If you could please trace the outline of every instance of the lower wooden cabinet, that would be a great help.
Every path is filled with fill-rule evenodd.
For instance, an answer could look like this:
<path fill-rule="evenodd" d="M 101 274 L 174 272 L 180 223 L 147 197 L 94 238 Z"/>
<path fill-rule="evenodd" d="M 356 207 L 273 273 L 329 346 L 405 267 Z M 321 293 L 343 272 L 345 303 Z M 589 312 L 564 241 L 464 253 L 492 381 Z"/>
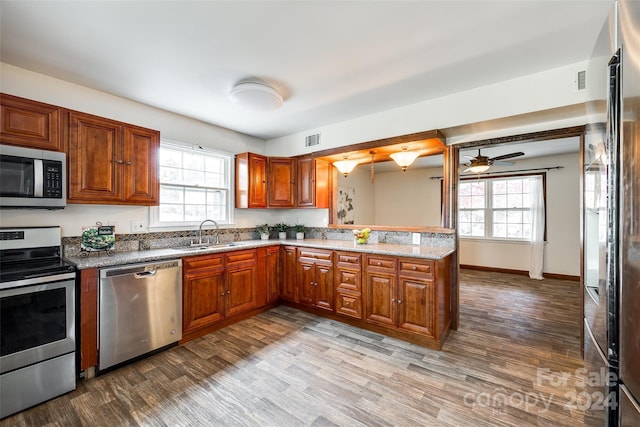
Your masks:
<path fill-rule="evenodd" d="M 388 328 L 401 330 L 439 340 L 450 326 L 450 296 L 448 286 L 444 280 L 448 275 L 448 267 L 440 266 L 441 287 L 436 279 L 436 268 L 441 264 L 435 261 L 374 256 L 367 255 L 367 262 L 365 286 L 366 300 L 365 318 L 367 322 Z"/>
<path fill-rule="evenodd" d="M 317 307 L 326 310 L 333 311 L 334 303 L 334 276 L 332 259 L 333 253 L 329 250 L 298 248 L 298 274 L 297 278 L 299 295 L 298 296 L 300 303 Z"/>
<path fill-rule="evenodd" d="M 282 269 L 280 295 L 282 299 L 292 302 L 297 303 L 298 299 L 297 272 L 297 251 L 295 246 L 283 246 L 281 253 L 282 258 L 281 265 Z"/>
<path fill-rule="evenodd" d="M 335 277 L 335 312 L 339 314 L 358 319 L 362 319 L 363 310 L 362 309 L 363 302 L 362 293 L 362 268 L 361 261 L 362 255 L 358 253 L 340 252 L 336 252 L 335 257 L 336 262 Z"/>
<path fill-rule="evenodd" d="M 230 252 L 223 254 L 210 254 L 183 258 L 183 341 L 207 332 L 207 328 L 224 319 L 249 312 L 258 307 L 256 290 L 257 282 L 257 250 L 252 250 Z"/>

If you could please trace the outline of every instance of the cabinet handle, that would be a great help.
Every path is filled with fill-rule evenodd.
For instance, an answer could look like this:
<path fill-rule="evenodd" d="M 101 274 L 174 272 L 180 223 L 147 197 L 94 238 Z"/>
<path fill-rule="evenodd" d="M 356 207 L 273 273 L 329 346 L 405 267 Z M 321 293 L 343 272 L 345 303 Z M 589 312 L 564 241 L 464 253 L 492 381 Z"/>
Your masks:
<path fill-rule="evenodd" d="M 132 162 L 130 161 L 126 161 L 125 164 L 128 165 L 132 165 Z"/>
<path fill-rule="evenodd" d="M 229 294 L 230 296 L 231 291 L 229 290 L 226 292 L 228 296 Z"/>
<path fill-rule="evenodd" d="M 402 304 L 402 300 L 398 300 L 398 304 Z"/>
<path fill-rule="evenodd" d="M 224 291 L 219 295 L 224 296 L 225 294 L 225 292 Z"/>
<path fill-rule="evenodd" d="M 392 300 L 392 303 L 397 301 L 396 300 L 395 298 L 392 298 L 391 302 Z"/>
<path fill-rule="evenodd" d="M 116 160 L 115 162 L 118 164 L 123 164 L 123 161 L 121 160 Z"/>
<path fill-rule="evenodd" d="M 347 277 L 343 280 L 346 282 L 349 282 L 350 279 Z"/>
<path fill-rule="evenodd" d="M 383 264 L 380 262 L 378 262 L 377 265 L 380 266 Z"/>
<path fill-rule="evenodd" d="M 412 268 L 413 271 L 416 271 L 417 269 L 416 265 L 415 267 L 414 265 Z"/>

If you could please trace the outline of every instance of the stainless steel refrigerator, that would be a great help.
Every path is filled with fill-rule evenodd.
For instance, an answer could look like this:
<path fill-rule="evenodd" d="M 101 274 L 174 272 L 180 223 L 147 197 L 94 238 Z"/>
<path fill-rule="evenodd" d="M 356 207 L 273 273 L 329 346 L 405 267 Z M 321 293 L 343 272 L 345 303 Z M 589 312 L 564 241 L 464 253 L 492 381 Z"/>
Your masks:
<path fill-rule="evenodd" d="M 592 119 L 586 133 L 584 159 L 584 252 L 583 275 L 585 288 L 584 299 L 584 347 L 585 367 L 593 379 L 588 390 L 594 404 L 586 411 L 585 425 L 640 426 L 640 2 L 636 0 L 617 0 L 608 21 L 602 30 L 587 69 L 587 74 L 594 74 L 595 87 L 590 90 L 589 112 Z M 599 397 L 603 397 L 602 405 L 594 405 Z"/>

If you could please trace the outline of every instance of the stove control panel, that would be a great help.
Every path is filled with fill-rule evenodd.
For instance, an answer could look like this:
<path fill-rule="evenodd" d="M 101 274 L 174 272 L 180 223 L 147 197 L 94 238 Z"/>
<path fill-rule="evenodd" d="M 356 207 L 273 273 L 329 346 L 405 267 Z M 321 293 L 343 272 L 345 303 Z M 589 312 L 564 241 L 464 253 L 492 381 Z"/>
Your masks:
<path fill-rule="evenodd" d="M 0 231 L 0 240 L 24 240 L 25 236 L 25 235 L 24 231 Z"/>

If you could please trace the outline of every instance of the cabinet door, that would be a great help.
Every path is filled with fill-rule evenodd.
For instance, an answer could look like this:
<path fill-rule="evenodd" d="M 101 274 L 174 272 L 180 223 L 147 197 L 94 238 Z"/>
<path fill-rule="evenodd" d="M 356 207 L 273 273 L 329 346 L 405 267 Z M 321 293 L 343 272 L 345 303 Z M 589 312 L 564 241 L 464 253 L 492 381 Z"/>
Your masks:
<path fill-rule="evenodd" d="M 122 127 L 120 123 L 98 117 L 70 111 L 69 116 L 70 125 L 69 144 L 69 153 L 68 201 L 72 203 L 108 203 L 119 202 L 121 198 L 122 166 L 124 162 L 122 158 Z"/>
<path fill-rule="evenodd" d="M 314 305 L 316 298 L 315 268 L 314 263 L 313 262 L 300 262 L 298 268 L 298 276 L 299 302 L 302 304 Z"/>
<path fill-rule="evenodd" d="M 296 248 L 288 246 L 290 247 L 283 247 L 282 272 L 281 281 L 282 279 L 281 294 L 281 298 L 294 302 L 298 302 L 297 281 L 297 271 Z"/>
<path fill-rule="evenodd" d="M 247 312 L 257 307 L 256 298 L 256 265 L 234 268 L 228 270 L 226 279 L 227 283 L 226 292 L 226 308 L 225 313 L 227 317 Z"/>
<path fill-rule="evenodd" d="M 368 272 L 366 273 L 365 292 L 365 299 L 366 303 L 365 312 L 365 317 L 368 322 L 390 327 L 395 327 L 396 323 L 396 278 L 395 274 L 391 274 L 378 272 Z"/>
<path fill-rule="evenodd" d="M 297 175 L 296 184 L 297 194 L 296 201 L 298 207 L 309 207 L 328 208 L 328 189 L 329 167 L 328 162 L 314 159 L 301 159 L 297 161 Z"/>
<path fill-rule="evenodd" d="M 266 282 L 267 292 L 267 303 L 271 303 L 277 301 L 279 297 L 279 288 L 278 284 L 280 275 L 280 268 L 279 255 L 280 251 L 278 246 L 273 247 L 267 247 L 266 273 L 267 278 Z"/>
<path fill-rule="evenodd" d="M 315 297 L 315 305 L 320 308 L 333 311 L 334 303 L 334 278 L 332 265 L 328 264 L 316 263 L 314 269 L 314 281 L 316 290 Z"/>
<path fill-rule="evenodd" d="M 435 337 L 435 286 L 435 281 L 430 279 L 422 279 L 400 276 L 399 281 L 398 298 L 397 302 L 398 312 L 398 327 L 412 332 Z"/>
<path fill-rule="evenodd" d="M 220 320 L 224 317 L 224 302 L 225 298 L 224 275 L 224 268 L 216 269 L 203 269 L 184 274 L 183 287 L 183 333 L 212 324 Z"/>
<path fill-rule="evenodd" d="M 65 150 L 62 134 L 62 108 L 6 94 L 0 94 L 0 101 L 1 114 L 0 141 L 4 144 L 16 145 L 30 148 L 64 152 Z"/>
<path fill-rule="evenodd" d="M 248 152 L 236 155 L 235 168 L 235 184 L 236 208 L 267 208 L 267 157 Z"/>
<path fill-rule="evenodd" d="M 123 201 L 128 204 L 145 205 L 158 205 L 159 201 L 158 158 L 158 151 L 160 140 L 160 135 L 158 131 L 125 125 L 124 132 L 124 153 L 123 158 L 124 178 Z"/>
<path fill-rule="evenodd" d="M 360 292 L 355 292 L 339 288 L 336 288 L 336 313 L 359 319 L 362 319 L 362 297 Z"/>
<path fill-rule="evenodd" d="M 269 168 L 268 173 L 269 184 L 268 189 L 268 205 L 271 207 L 295 207 L 295 159 L 289 158 L 275 158 L 271 157 L 268 161 Z"/>

